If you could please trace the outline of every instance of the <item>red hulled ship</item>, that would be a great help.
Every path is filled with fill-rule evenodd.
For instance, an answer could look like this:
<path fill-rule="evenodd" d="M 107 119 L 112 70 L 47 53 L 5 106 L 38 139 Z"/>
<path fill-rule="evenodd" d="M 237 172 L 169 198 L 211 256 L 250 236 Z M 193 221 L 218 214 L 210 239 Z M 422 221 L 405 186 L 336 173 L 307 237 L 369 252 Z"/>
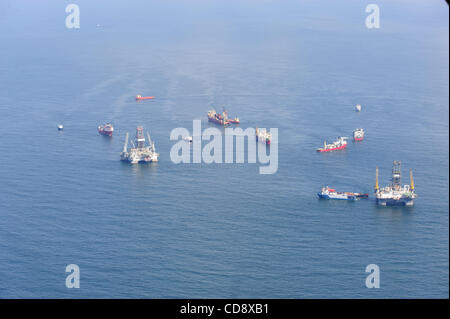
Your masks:
<path fill-rule="evenodd" d="M 363 141 L 364 139 L 364 135 L 365 133 L 363 129 L 361 128 L 356 129 L 353 133 L 354 142 L 355 141 Z"/>
<path fill-rule="evenodd" d="M 136 98 L 136 100 L 147 100 L 154 99 L 154 96 L 145 96 L 137 95 Z"/>
<path fill-rule="evenodd" d="M 345 149 L 347 146 L 347 144 L 346 137 L 338 137 L 338 139 L 334 142 L 330 144 L 327 144 L 325 141 L 323 147 L 317 149 L 317 152 L 329 152 L 337 150 Z"/>
<path fill-rule="evenodd" d="M 98 126 L 98 130 L 99 134 L 107 136 L 112 136 L 114 129 L 113 125 L 110 123 L 106 123 L 106 124 Z"/>

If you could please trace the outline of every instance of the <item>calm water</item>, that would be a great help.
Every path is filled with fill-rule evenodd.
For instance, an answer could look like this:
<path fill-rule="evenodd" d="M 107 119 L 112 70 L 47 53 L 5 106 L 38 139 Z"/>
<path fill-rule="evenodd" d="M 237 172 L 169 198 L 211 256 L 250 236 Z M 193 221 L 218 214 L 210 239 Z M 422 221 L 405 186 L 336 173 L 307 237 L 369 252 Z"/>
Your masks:
<path fill-rule="evenodd" d="M 58 1 L 1 1 L 0 8 L 0 134 L 2 153 L 0 169 L 0 298 L 77 297 L 216 298 L 229 297 L 316 298 L 429 297 L 448 298 L 449 164 L 449 77 L 448 8 L 443 0 L 412 4 L 380 2 L 381 29 L 371 31 L 365 27 L 365 1 L 340 4 L 329 1 L 309 2 L 198 1 L 188 6 L 185 2 L 108 2 L 77 1 L 81 10 L 81 29 L 65 29 L 65 4 Z M 192 119 L 201 119 L 207 128 L 206 113 L 213 104 L 241 117 L 241 127 L 273 127 L 279 129 L 279 169 L 275 175 L 259 175 L 257 164 L 173 164 L 170 160 L 170 131 L 177 127 L 192 128 Z M 392 160 L 401 160 L 406 184 L 409 167 L 414 170 L 418 198 L 413 209 L 375 207 L 373 199 L 354 202 L 319 201 L 315 194 L 325 183 L 339 189 L 372 192 L 376 165 L 380 167 L 381 185 L 389 182 Z M 151 132 L 161 156 L 158 164 L 131 166 L 118 161 L 126 131 L 133 133 L 136 125 L 144 125 Z M 317 155 L 315 148 L 339 135 L 349 135 L 357 126 L 366 129 L 366 140 L 358 144 L 350 143 L 347 151 Z M 81 289 L 65 288 L 65 265 L 77 263 L 81 270 Z M 365 265 L 377 263 L 381 270 L 381 289 L 365 288 Z M 111 120 L 115 124 L 116 134 L 110 139 L 97 135 L 96 125 Z M 156 100 L 136 103 L 135 94 L 156 95 Z M 352 107 L 359 102 L 364 108 L 358 115 Z M 55 129 L 60 121 L 66 127 L 62 133 Z"/>

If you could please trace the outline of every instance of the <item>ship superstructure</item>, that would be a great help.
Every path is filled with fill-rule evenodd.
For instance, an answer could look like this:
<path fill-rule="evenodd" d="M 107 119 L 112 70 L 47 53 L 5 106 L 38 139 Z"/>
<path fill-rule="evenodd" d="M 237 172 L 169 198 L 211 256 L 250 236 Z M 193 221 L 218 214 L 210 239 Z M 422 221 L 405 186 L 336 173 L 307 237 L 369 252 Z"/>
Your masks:
<path fill-rule="evenodd" d="M 376 169 L 376 174 L 375 193 L 376 201 L 377 205 L 388 206 L 414 206 L 414 199 L 418 196 L 415 192 L 414 182 L 412 172 L 410 169 L 410 184 L 401 186 L 401 161 L 393 161 L 392 176 L 392 183 L 384 188 L 379 188 L 378 175 L 378 166 Z"/>
<path fill-rule="evenodd" d="M 132 146 L 128 149 L 128 132 L 126 135 L 124 146 L 121 155 L 121 160 L 129 162 L 133 164 L 143 162 L 157 162 L 159 157 L 159 153 L 157 153 L 155 147 L 154 143 L 151 139 L 149 134 L 147 131 L 148 145 L 146 144 L 146 140 L 144 134 L 144 128 L 140 126 L 136 128 L 136 133 L 134 141 L 130 141 Z"/>
<path fill-rule="evenodd" d="M 264 144 L 270 145 L 271 143 L 271 137 L 272 137 L 270 132 L 266 132 L 268 131 L 265 129 L 260 129 L 256 128 L 255 130 L 256 140 L 261 143 L 266 143 Z"/>
<path fill-rule="evenodd" d="M 240 122 L 239 117 L 231 118 L 228 116 L 228 112 L 225 110 L 221 113 L 219 113 L 214 110 L 210 110 L 208 113 L 208 121 L 216 123 L 225 126 L 229 125 L 230 123 L 239 124 Z"/>

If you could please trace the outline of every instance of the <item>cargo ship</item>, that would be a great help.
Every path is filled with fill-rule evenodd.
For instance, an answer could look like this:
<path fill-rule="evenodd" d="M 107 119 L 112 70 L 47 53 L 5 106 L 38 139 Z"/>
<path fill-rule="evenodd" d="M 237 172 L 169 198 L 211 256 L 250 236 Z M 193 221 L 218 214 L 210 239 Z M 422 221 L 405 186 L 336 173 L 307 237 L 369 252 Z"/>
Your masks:
<path fill-rule="evenodd" d="M 324 145 L 324 146 L 320 148 L 317 149 L 317 152 L 329 152 L 337 150 L 345 149 L 347 146 L 347 137 L 338 137 L 336 141 L 330 144 L 327 144 L 325 140 Z"/>
<path fill-rule="evenodd" d="M 378 166 L 376 169 L 376 175 L 375 192 L 376 204 L 382 206 L 414 206 L 414 199 L 417 198 L 417 194 L 415 192 L 414 182 L 413 177 L 412 170 L 410 170 L 410 184 L 401 186 L 401 161 L 393 161 L 392 175 L 391 184 L 383 188 L 379 188 L 378 177 Z"/>
<path fill-rule="evenodd" d="M 159 155 L 156 151 L 154 143 L 151 139 L 149 134 L 147 131 L 148 145 L 146 145 L 146 139 L 145 139 L 143 127 L 140 126 L 136 128 L 136 134 L 134 142 L 131 140 L 132 147 L 128 148 L 128 133 L 126 133 L 125 144 L 124 142 L 123 150 L 120 155 L 122 161 L 126 161 L 133 164 L 143 162 L 158 162 Z"/>
<path fill-rule="evenodd" d="M 154 96 L 145 96 L 137 95 L 136 98 L 136 100 L 147 100 L 154 99 Z"/>
<path fill-rule="evenodd" d="M 210 110 L 208 113 L 208 120 L 211 122 L 221 125 L 226 126 L 230 124 L 229 120 L 224 116 L 224 114 L 217 113 L 215 110 Z"/>
<path fill-rule="evenodd" d="M 368 198 L 368 194 L 366 193 L 341 192 L 338 192 L 334 189 L 327 186 L 322 188 L 321 192 L 317 194 L 320 199 L 325 199 L 346 200 L 357 200 L 363 198 Z"/>
<path fill-rule="evenodd" d="M 271 144 L 271 133 L 267 132 L 266 129 L 260 129 L 256 128 L 255 130 L 256 138 L 257 141 L 269 145 Z"/>
<path fill-rule="evenodd" d="M 353 132 L 353 137 L 354 141 L 363 141 L 364 139 L 365 132 L 364 131 L 362 128 L 359 128 L 354 131 Z"/>
<path fill-rule="evenodd" d="M 98 126 L 98 130 L 99 134 L 112 137 L 111 136 L 113 135 L 114 128 L 112 124 L 110 123 L 106 123 L 106 124 Z"/>
<path fill-rule="evenodd" d="M 235 124 L 239 124 L 240 122 L 239 118 L 237 117 L 233 118 L 229 118 L 228 113 L 225 109 L 222 113 L 218 113 L 214 110 L 210 110 L 208 113 L 208 120 L 211 122 L 225 126 L 229 125 L 231 123 Z"/>

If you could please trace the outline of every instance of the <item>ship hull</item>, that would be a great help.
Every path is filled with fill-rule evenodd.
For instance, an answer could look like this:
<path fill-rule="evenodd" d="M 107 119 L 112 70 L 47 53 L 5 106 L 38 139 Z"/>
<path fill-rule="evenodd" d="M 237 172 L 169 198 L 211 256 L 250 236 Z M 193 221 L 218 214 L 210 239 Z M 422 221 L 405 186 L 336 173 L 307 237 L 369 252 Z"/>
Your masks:
<path fill-rule="evenodd" d="M 98 133 L 101 135 L 107 136 L 111 137 L 113 134 L 113 130 L 105 130 L 101 128 L 98 128 Z"/>
<path fill-rule="evenodd" d="M 225 126 L 229 125 L 229 121 L 226 122 L 222 120 L 218 120 L 213 118 L 208 118 L 209 121 L 220 125 Z"/>
<path fill-rule="evenodd" d="M 160 160 L 156 159 L 135 159 L 125 158 L 121 158 L 122 161 L 132 164 L 147 163 L 157 162 Z"/>
<path fill-rule="evenodd" d="M 113 131 L 108 131 L 98 130 L 99 134 L 102 135 L 112 137 L 113 133 Z"/>
<path fill-rule="evenodd" d="M 380 206 L 413 206 L 414 204 L 414 200 L 412 199 L 390 199 L 385 199 L 377 198 L 376 200 L 376 204 Z"/>
<path fill-rule="evenodd" d="M 362 141 L 365 139 L 363 137 L 359 138 L 355 137 L 354 140 L 355 141 Z"/>
<path fill-rule="evenodd" d="M 353 201 L 357 199 L 356 196 L 348 195 L 343 195 L 335 194 L 337 195 L 329 194 L 325 194 L 319 193 L 317 194 L 320 199 L 335 200 L 348 200 Z"/>
<path fill-rule="evenodd" d="M 155 98 L 152 96 L 150 97 L 136 97 L 136 100 L 150 100 Z"/>

